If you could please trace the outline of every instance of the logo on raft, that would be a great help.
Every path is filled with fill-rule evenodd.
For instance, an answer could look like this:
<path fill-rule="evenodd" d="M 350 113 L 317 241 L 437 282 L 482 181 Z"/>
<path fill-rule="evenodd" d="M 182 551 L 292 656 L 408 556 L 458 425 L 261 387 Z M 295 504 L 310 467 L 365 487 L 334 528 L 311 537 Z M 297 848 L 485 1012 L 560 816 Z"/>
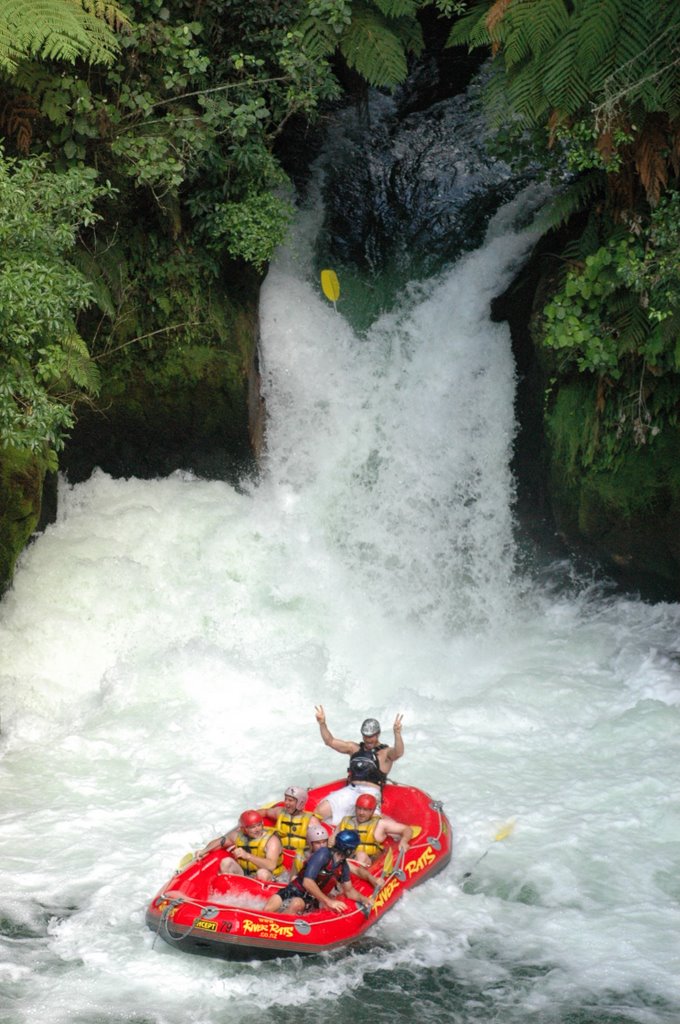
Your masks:
<path fill-rule="evenodd" d="M 378 894 L 373 904 L 373 909 L 377 910 L 383 906 L 400 884 L 400 880 L 396 878 L 391 878 L 383 887 Z"/>
<path fill-rule="evenodd" d="M 436 858 L 433 848 L 429 845 L 417 860 L 408 862 L 404 866 L 405 870 L 409 877 L 412 877 L 427 867 L 431 866 L 435 862 Z"/>
<path fill-rule="evenodd" d="M 256 921 L 245 918 L 242 923 L 242 930 L 244 934 L 252 934 L 264 938 L 292 938 L 294 930 L 293 925 L 281 925 L 272 921 Z"/>
<path fill-rule="evenodd" d="M 415 860 L 409 862 L 404 865 L 404 869 L 407 875 L 411 878 L 427 867 L 431 866 L 436 861 L 436 856 L 431 846 L 428 846 L 422 854 Z M 401 883 L 399 877 L 391 877 L 380 890 L 373 903 L 373 910 L 377 911 L 387 902 Z"/>
<path fill-rule="evenodd" d="M 196 929 L 200 929 L 208 931 L 216 932 L 218 928 L 217 922 L 213 920 L 206 920 L 200 919 L 195 922 L 194 926 Z"/>

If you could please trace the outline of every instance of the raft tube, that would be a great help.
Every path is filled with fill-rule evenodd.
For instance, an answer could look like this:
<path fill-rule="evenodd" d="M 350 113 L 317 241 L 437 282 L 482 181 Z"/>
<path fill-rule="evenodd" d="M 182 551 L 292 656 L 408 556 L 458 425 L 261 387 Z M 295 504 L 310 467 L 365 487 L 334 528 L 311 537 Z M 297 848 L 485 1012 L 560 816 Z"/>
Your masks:
<path fill-rule="evenodd" d="M 433 876 L 446 866 L 451 856 L 451 828 L 440 803 L 415 787 L 388 782 L 383 789 L 382 810 L 384 814 L 413 827 L 414 835 L 406 851 L 400 855 L 396 841 L 389 838 L 380 856 L 369 869 L 381 882 L 380 888 L 376 889 L 370 910 L 342 896 L 348 910 L 340 914 L 324 909 L 296 915 L 282 913 L 265 914 L 262 909 L 269 897 L 281 888 L 281 883 L 260 881 L 250 877 L 217 873 L 225 850 L 214 849 L 180 869 L 152 899 L 146 911 L 146 924 L 162 939 L 184 952 L 228 959 L 260 959 L 320 953 L 348 945 L 362 936 L 410 889 Z M 345 780 L 337 780 L 309 791 L 305 809 L 311 811 L 330 792 L 346 784 Z M 369 883 L 352 875 L 353 884 L 361 892 L 369 896 L 373 891 Z M 271 815 L 274 820 L 280 807 L 272 804 Z"/>

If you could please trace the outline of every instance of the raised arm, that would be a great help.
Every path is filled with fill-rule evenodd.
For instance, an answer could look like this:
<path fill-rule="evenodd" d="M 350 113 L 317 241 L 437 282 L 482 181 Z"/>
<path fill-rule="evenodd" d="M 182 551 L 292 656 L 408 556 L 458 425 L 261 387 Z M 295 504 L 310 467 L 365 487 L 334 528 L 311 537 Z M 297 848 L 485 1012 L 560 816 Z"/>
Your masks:
<path fill-rule="evenodd" d="M 346 754 L 353 754 L 359 747 L 358 743 L 337 739 L 333 736 L 328 727 L 323 706 L 320 705 L 315 707 L 315 713 L 316 719 L 319 725 L 321 737 L 326 745 L 339 752 Z"/>
<path fill-rule="evenodd" d="M 404 745 L 402 735 L 402 728 L 403 714 L 397 714 L 393 725 L 394 737 L 394 743 L 384 752 L 390 762 L 394 762 L 403 756 L 404 752 Z"/>

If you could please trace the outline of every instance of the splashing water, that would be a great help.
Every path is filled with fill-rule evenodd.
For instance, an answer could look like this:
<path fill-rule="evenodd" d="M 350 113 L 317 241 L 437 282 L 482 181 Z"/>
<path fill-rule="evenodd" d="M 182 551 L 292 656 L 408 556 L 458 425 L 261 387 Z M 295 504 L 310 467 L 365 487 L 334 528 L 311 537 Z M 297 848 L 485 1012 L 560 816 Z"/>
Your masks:
<path fill-rule="evenodd" d="M 305 1021 L 348 1024 L 361 1012 L 381 1021 L 529 1024 L 675 1024 L 680 1014 L 678 961 L 680 828 L 678 805 L 679 607 L 614 596 L 593 585 L 562 590 L 522 579 L 514 568 L 511 474 L 514 375 L 507 329 L 488 320 L 488 307 L 524 259 L 532 237 L 514 226 L 529 202 L 522 195 L 493 220 L 483 246 L 435 279 L 405 288 L 400 305 L 359 336 L 317 290 L 311 257 L 320 211 L 301 212 L 294 237 L 273 264 L 262 292 L 263 377 L 268 411 L 268 450 L 261 480 L 239 490 L 182 473 L 157 481 L 113 480 L 101 473 L 75 488 L 61 484 L 59 519 L 23 555 L 13 588 L 0 606 L 2 770 L 0 1021 L 4 1024 L 208 1024 Z M 309 785 L 343 773 L 344 760 L 321 744 L 313 715 L 315 703 L 324 703 L 333 734 L 352 739 L 366 714 L 379 716 L 388 742 L 394 713 L 404 711 L 406 754 L 393 773 L 442 799 L 457 834 L 453 861 L 446 873 L 406 896 L 358 948 L 318 959 L 239 965 L 191 957 L 158 941 L 144 926 L 144 905 L 185 854 L 231 826 L 242 809 L 273 798 L 288 784 Z"/>

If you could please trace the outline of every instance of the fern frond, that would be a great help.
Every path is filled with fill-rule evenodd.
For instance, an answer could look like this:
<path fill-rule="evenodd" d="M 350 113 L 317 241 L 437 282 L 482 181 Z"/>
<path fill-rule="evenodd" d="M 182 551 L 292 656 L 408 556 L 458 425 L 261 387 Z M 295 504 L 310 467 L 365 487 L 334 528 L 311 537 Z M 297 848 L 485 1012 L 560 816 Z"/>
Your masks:
<path fill-rule="evenodd" d="M 463 45 L 467 44 L 470 49 L 489 45 L 489 34 L 486 25 L 486 18 L 489 7 L 488 1 L 475 5 L 452 26 L 446 42 L 446 47 Z"/>
<path fill-rule="evenodd" d="M 525 125 L 539 123 L 549 114 L 549 108 L 544 89 L 544 77 L 541 67 L 537 61 L 527 61 L 522 67 L 513 70 L 512 74 L 508 75 L 506 87 L 511 105 Z"/>
<path fill-rule="evenodd" d="M 566 114 L 573 114 L 588 103 L 590 97 L 587 83 L 582 74 L 579 60 L 578 43 L 578 33 L 572 28 L 559 41 L 549 54 L 541 70 L 541 76 L 546 97 L 551 108 Z"/>
<path fill-rule="evenodd" d="M 668 178 L 668 168 L 666 160 L 667 146 L 667 139 L 666 134 L 658 118 L 651 116 L 646 118 L 643 128 L 634 145 L 634 157 L 637 170 L 651 206 L 655 206 L 659 199 L 661 192 L 666 186 Z"/>
<path fill-rule="evenodd" d="M 614 66 L 616 48 L 620 37 L 622 20 L 626 11 L 627 0 L 608 0 L 604 4 L 599 0 L 582 0 L 575 26 L 576 41 L 583 77 L 588 81 L 592 90 L 599 90 Z"/>
<path fill-rule="evenodd" d="M 634 293 L 627 290 L 622 290 L 618 297 L 618 309 L 613 301 L 614 296 L 609 299 L 609 308 L 615 310 L 613 321 L 614 329 L 619 333 L 619 348 L 625 351 L 638 351 L 642 346 L 650 334 L 650 323 L 646 313 L 639 303 L 639 297 Z"/>
<path fill-rule="evenodd" d="M 104 258 L 98 259 L 85 249 L 76 249 L 72 258 L 73 262 L 87 280 L 90 286 L 93 300 L 102 313 L 106 314 L 113 321 L 116 312 L 110 284 L 106 276 L 106 267 Z M 120 265 L 116 262 L 115 269 L 116 277 L 120 278 Z"/>
<path fill-rule="evenodd" d="M 108 0 L 81 0 L 82 7 L 88 13 L 98 18 L 103 21 L 115 32 L 129 31 L 131 28 L 131 24 L 130 20 L 125 13 L 118 5 L 113 3 Z"/>
<path fill-rule="evenodd" d="M 373 3 L 384 16 L 388 18 L 398 18 L 405 17 L 415 18 L 418 10 L 421 5 L 417 0 L 373 0 Z"/>
<path fill-rule="evenodd" d="M 543 234 L 550 230 L 554 230 L 566 223 L 576 214 L 589 207 L 597 196 L 604 193 L 606 182 L 605 173 L 599 171 L 592 171 L 573 181 L 562 191 L 545 207 L 539 213 L 534 220 L 532 228 L 539 231 Z"/>
<path fill-rule="evenodd" d="M 28 154 L 33 134 L 33 124 L 40 114 L 33 97 L 25 93 L 19 93 L 7 99 L 0 112 L 0 131 L 6 136 L 14 139 L 17 150 L 24 155 Z"/>
<path fill-rule="evenodd" d="M 97 394 L 100 388 L 101 380 L 99 368 L 90 356 L 86 343 L 78 333 L 74 330 L 60 339 L 62 352 L 60 362 L 60 370 L 72 383 L 92 394 Z"/>
<path fill-rule="evenodd" d="M 91 63 L 111 64 L 119 46 L 114 33 L 106 22 L 84 8 L 80 0 L 4 0 L 0 7 L 0 70 L 12 75 L 22 60 L 29 58 L 64 60 L 72 63 L 79 58 Z M 112 9 L 118 10 L 113 4 L 107 4 Z"/>
<path fill-rule="evenodd" d="M 310 16 L 302 20 L 299 27 L 302 34 L 302 46 L 304 53 L 313 59 L 320 59 L 328 56 L 334 52 L 338 44 L 338 37 L 332 25 L 315 17 Z"/>
<path fill-rule="evenodd" d="M 348 65 L 353 68 L 373 86 L 393 87 L 405 79 L 408 71 L 404 47 L 400 39 L 379 14 L 365 9 L 354 11 L 351 24 L 341 36 L 339 48 Z"/>
<path fill-rule="evenodd" d="M 566 33 L 569 22 L 569 15 L 563 0 L 533 0 L 533 2 L 520 3 L 510 9 L 507 19 L 510 33 L 522 38 L 526 47 L 534 56 L 539 56 L 553 46 Z M 506 47 L 510 48 L 510 37 Z"/>

